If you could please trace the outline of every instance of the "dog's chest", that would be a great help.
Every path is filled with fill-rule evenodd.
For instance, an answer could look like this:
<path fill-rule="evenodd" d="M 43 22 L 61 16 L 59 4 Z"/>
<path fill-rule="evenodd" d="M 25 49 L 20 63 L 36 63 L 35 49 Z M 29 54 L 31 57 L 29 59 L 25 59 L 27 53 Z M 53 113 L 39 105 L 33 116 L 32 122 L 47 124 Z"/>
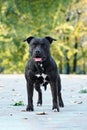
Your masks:
<path fill-rule="evenodd" d="M 40 78 L 43 79 L 43 83 L 47 82 L 47 78 L 48 76 L 47 75 L 42 73 L 43 74 L 36 74 L 37 79 L 41 80 L 40 79 Z"/>
<path fill-rule="evenodd" d="M 37 80 L 38 81 L 36 81 L 39 85 L 44 87 L 44 90 L 48 89 L 47 88 L 48 82 L 49 84 L 49 80 L 48 76 L 42 73 L 40 76 L 40 74 L 36 74 Z"/>
<path fill-rule="evenodd" d="M 44 83 L 48 80 L 45 79 L 47 79 L 47 75 L 45 74 L 45 70 L 43 66 L 43 64 L 39 63 L 37 63 L 36 67 L 37 71 L 36 75 L 37 79 L 40 79 L 38 80 L 43 79 L 43 83 Z"/>
<path fill-rule="evenodd" d="M 43 66 L 43 64 L 38 63 L 36 66 L 36 71 L 37 69 L 35 76 L 37 77 L 37 81 L 35 82 L 37 82 L 41 85 L 45 87 L 46 90 L 46 87 L 49 81 L 47 74 L 45 74 L 45 70 Z"/>
<path fill-rule="evenodd" d="M 44 74 L 45 70 L 42 63 L 37 63 L 36 65 L 35 63 L 36 73 L 36 74 L 40 75 L 38 74 L 42 75 L 43 72 Z"/>

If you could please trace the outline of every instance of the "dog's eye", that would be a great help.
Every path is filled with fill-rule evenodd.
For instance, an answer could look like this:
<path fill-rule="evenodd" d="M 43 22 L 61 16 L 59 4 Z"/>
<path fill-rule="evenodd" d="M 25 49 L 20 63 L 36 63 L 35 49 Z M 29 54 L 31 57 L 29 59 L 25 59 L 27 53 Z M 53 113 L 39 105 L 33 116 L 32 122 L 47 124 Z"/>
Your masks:
<path fill-rule="evenodd" d="M 34 44 L 31 45 L 33 49 L 34 48 L 37 46 Z"/>
<path fill-rule="evenodd" d="M 43 42 L 41 45 L 41 46 L 45 47 L 46 46 Z"/>

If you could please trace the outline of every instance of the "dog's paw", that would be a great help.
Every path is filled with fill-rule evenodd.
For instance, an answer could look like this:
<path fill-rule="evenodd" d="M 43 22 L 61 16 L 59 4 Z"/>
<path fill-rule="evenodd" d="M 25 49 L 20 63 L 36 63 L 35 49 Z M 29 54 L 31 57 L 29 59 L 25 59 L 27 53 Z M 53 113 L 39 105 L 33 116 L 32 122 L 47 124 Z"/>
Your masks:
<path fill-rule="evenodd" d="M 53 108 L 53 112 L 59 112 L 59 109 L 55 108 L 54 110 Z"/>
<path fill-rule="evenodd" d="M 43 101 L 39 100 L 38 99 L 37 106 L 42 106 L 42 102 Z"/>
<path fill-rule="evenodd" d="M 42 106 L 42 104 L 38 103 L 37 102 L 37 106 Z"/>
<path fill-rule="evenodd" d="M 54 107 L 51 109 L 55 112 L 59 112 L 59 108 L 58 107 Z"/>
<path fill-rule="evenodd" d="M 31 106 L 27 106 L 26 111 L 34 111 L 34 108 Z"/>

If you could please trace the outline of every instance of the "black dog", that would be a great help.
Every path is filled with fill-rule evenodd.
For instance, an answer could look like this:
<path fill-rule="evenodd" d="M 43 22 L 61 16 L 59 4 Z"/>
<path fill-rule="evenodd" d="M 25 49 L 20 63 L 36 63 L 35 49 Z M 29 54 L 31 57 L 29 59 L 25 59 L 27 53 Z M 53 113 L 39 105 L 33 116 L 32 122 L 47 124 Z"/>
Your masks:
<path fill-rule="evenodd" d="M 48 83 L 50 83 L 52 94 L 53 107 L 51 108 L 54 110 L 59 111 L 59 105 L 60 107 L 64 107 L 64 106 L 61 95 L 61 84 L 60 77 L 58 73 L 57 66 L 54 60 L 51 56 L 50 51 L 50 46 L 53 41 L 55 41 L 55 39 L 50 37 L 41 38 L 29 37 L 23 41 L 27 41 L 29 44 L 30 53 L 31 57 L 28 62 L 26 66 L 25 73 L 25 75 L 27 83 L 28 102 L 28 104 L 26 110 L 28 111 L 32 111 L 34 110 L 33 105 L 33 89 L 35 88 L 38 92 L 38 100 L 37 105 L 42 105 L 42 94 L 41 90 L 40 85 L 44 86 L 45 90 L 46 88 Z"/>

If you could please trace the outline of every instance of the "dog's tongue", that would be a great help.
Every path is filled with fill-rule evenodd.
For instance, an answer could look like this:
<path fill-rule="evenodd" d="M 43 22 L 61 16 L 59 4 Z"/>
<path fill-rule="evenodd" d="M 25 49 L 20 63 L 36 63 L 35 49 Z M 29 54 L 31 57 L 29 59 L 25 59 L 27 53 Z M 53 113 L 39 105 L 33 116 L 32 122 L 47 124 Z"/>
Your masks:
<path fill-rule="evenodd" d="M 34 58 L 35 61 L 42 61 L 42 58 Z"/>

